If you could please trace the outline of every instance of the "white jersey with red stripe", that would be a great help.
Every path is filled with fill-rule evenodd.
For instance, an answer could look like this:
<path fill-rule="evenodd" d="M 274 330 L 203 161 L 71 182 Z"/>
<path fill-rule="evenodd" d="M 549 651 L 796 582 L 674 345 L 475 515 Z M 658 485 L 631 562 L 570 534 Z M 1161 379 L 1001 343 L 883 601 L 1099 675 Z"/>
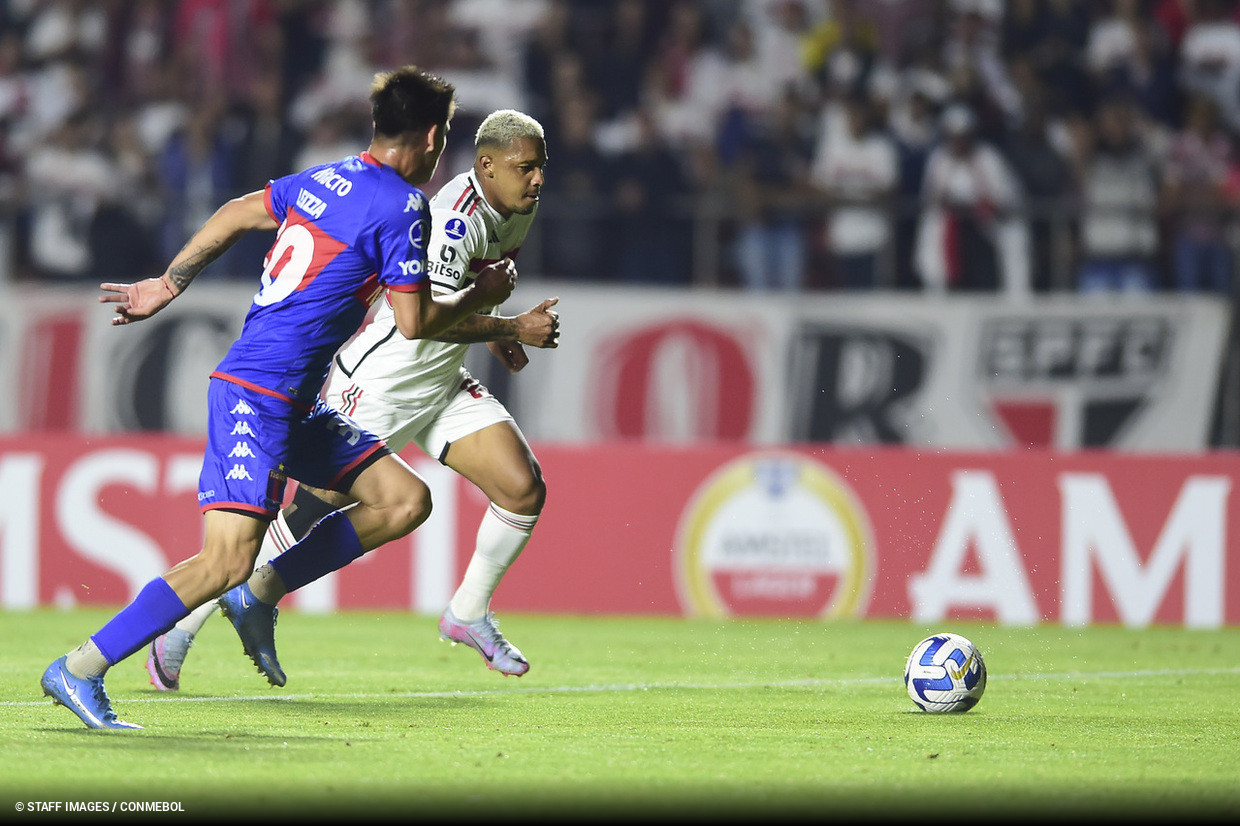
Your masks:
<path fill-rule="evenodd" d="M 463 367 L 469 344 L 405 339 L 397 330 L 391 304 L 386 295 L 373 321 L 336 355 L 334 372 L 341 374 L 368 394 L 400 407 L 415 407 L 440 402 L 471 380 Z M 503 218 L 486 201 L 473 169 L 450 180 L 430 202 L 432 228 L 426 258 L 432 289 L 440 295 L 468 288 L 482 268 L 505 257 L 515 258 L 526 237 L 536 211 Z M 496 315 L 498 306 L 484 312 Z"/>

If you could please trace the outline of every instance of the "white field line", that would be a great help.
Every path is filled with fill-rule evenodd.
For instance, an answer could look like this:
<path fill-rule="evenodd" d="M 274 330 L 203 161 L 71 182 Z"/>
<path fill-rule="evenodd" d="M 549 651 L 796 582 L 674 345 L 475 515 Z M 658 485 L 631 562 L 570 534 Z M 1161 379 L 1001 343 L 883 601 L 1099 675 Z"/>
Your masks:
<path fill-rule="evenodd" d="M 811 679 L 757 682 L 715 683 L 662 682 L 573 686 L 533 686 L 520 688 L 442 691 L 388 692 L 302 693 L 298 694 L 272 693 L 257 695 L 207 696 L 194 697 L 168 693 L 147 697 L 117 697 L 123 704 L 146 703 L 240 702 L 351 699 L 434 699 L 539 694 L 614 693 L 659 690 L 731 690 L 787 688 L 824 688 L 892 684 L 900 684 L 902 677 L 885 676 L 831 679 Z M 1080 681 L 1240 674 L 1240 667 L 1210 669 L 1155 669 L 1124 671 L 1085 672 L 1079 671 L 1006 675 L 988 675 L 988 681 L 1028 681 L 1061 680 Z M 51 699 L 45 698 L 38 701 L 0 701 L 0 708 L 45 706 Z"/>

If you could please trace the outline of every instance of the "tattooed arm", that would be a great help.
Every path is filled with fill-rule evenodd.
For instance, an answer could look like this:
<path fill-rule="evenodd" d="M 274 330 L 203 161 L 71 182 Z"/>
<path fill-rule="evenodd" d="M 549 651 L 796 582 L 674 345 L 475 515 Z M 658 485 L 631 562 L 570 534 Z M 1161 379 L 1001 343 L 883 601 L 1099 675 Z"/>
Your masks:
<path fill-rule="evenodd" d="M 559 327 L 558 313 L 551 309 L 558 301 L 558 297 L 546 300 L 530 310 L 515 316 L 496 316 L 476 314 L 459 321 L 453 326 L 433 336 L 434 340 L 456 343 L 469 343 L 507 341 L 543 348 L 553 348 L 558 346 Z"/>
<path fill-rule="evenodd" d="M 559 301 L 557 297 L 547 299 L 532 309 L 515 317 L 494 316 L 478 314 L 465 319 L 434 336 L 435 340 L 456 343 L 486 342 L 491 352 L 505 367 L 510 373 L 517 373 L 527 365 L 529 360 L 522 345 L 529 345 L 541 348 L 557 348 L 559 339 L 559 317 L 557 312 L 551 309 Z"/>
<path fill-rule="evenodd" d="M 253 230 L 275 230 L 279 224 L 267 213 L 263 191 L 256 191 L 227 202 L 194 234 L 172 261 L 163 275 L 130 284 L 104 283 L 100 285 L 104 292 L 99 301 L 116 305 L 116 316 L 112 320 L 113 325 L 121 325 L 151 317 L 183 292 L 199 273 L 231 247 L 246 232 Z"/>
<path fill-rule="evenodd" d="M 475 314 L 463 319 L 451 327 L 433 336 L 436 341 L 456 343 L 473 343 L 503 340 L 515 340 L 517 332 L 517 325 L 515 317 L 506 317 Z"/>

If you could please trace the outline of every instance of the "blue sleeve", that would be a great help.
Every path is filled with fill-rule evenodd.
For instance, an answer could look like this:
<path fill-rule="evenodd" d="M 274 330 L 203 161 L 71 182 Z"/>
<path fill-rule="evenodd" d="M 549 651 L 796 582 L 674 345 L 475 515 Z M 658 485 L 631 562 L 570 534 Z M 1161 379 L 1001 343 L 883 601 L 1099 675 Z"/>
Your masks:
<path fill-rule="evenodd" d="M 423 194 L 414 188 L 401 192 L 385 192 L 376 200 L 374 228 L 370 236 L 373 240 L 372 254 L 379 280 L 386 287 L 400 291 L 424 290 L 429 284 L 427 269 L 427 250 L 431 225 L 429 203 Z"/>
<path fill-rule="evenodd" d="M 291 200 L 289 194 L 295 182 L 295 176 L 286 176 L 281 178 L 270 180 L 265 188 L 265 205 L 270 216 L 279 223 L 283 223 L 288 211 Z"/>

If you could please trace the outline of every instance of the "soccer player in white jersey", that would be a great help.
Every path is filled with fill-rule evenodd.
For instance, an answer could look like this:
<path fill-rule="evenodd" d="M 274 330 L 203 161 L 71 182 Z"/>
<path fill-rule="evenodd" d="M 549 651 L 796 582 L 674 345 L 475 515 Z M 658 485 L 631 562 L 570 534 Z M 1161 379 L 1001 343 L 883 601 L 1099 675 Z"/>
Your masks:
<path fill-rule="evenodd" d="M 337 355 L 324 392 L 325 400 L 399 451 L 411 442 L 475 484 L 491 502 L 478 530 L 475 550 L 461 582 L 438 622 L 441 638 L 476 648 L 489 667 L 507 675 L 523 675 L 529 662 L 498 630 L 488 604 L 503 575 L 525 547 L 545 502 L 546 488 L 538 462 L 507 409 L 463 369 L 468 345 L 483 341 L 511 373 L 521 370 L 529 361 L 523 347 L 556 348 L 560 331 L 555 298 L 550 298 L 517 317 L 499 316 L 497 306 L 467 318 L 433 340 L 410 341 L 395 333 L 392 307 L 385 300 L 371 324 Z M 516 258 L 536 214 L 547 156 L 543 129 L 535 119 L 511 109 L 490 114 L 477 129 L 474 167 L 448 182 L 431 201 L 432 231 L 426 257 L 434 292 L 447 295 L 468 288 L 481 269 L 497 261 Z M 329 513 L 351 502 L 345 495 L 302 485 L 268 530 L 259 564 L 282 552 Z M 150 645 L 147 664 L 153 686 L 175 691 L 187 647 L 212 611 L 208 604 Z"/>

